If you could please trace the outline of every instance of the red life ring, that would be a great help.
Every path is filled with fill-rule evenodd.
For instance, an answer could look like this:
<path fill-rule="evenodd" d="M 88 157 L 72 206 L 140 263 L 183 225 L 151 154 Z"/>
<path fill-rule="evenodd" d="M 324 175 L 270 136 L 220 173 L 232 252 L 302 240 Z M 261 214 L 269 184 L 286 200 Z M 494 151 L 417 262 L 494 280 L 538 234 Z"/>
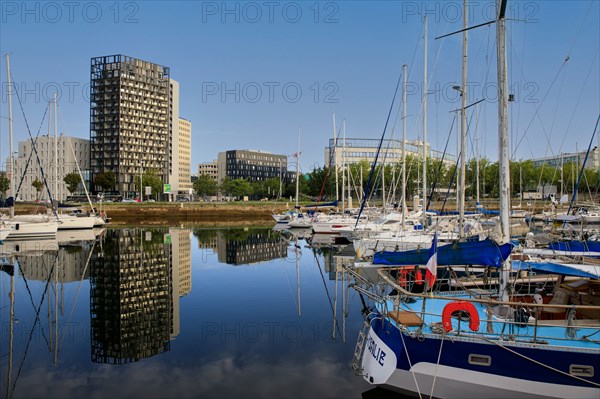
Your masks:
<path fill-rule="evenodd" d="M 471 302 L 463 301 L 458 301 L 447 304 L 444 308 L 442 314 L 442 323 L 445 330 L 447 333 L 453 329 L 451 320 L 451 316 L 453 312 L 460 311 L 466 311 L 469 315 L 469 327 L 472 331 L 476 331 L 479 329 L 480 323 L 479 315 L 475 307 Z"/>

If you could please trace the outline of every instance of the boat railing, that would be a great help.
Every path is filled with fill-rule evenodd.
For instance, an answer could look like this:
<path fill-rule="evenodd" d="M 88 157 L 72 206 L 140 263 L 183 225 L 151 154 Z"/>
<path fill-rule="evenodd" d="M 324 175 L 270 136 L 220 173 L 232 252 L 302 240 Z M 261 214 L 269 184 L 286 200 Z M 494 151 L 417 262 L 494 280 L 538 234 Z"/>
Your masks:
<path fill-rule="evenodd" d="M 493 290 L 466 289 L 434 293 L 425 293 L 411 292 L 412 287 L 408 284 L 401 285 L 389 274 L 390 268 L 379 268 L 377 272 L 382 281 L 379 283 L 367 280 L 357 272 L 351 273 L 357 282 L 352 287 L 380 304 L 380 308 L 388 319 L 393 319 L 400 328 L 421 332 L 444 333 L 457 337 L 507 341 L 518 343 L 537 344 L 549 344 L 564 346 L 577 346 L 593 345 L 598 349 L 600 342 L 600 306 L 591 304 L 550 303 L 536 302 L 533 294 L 512 295 L 510 301 L 501 301 Z M 468 322 L 458 320 L 458 328 L 454 329 L 457 321 L 453 319 L 453 329 L 447 332 L 442 328 L 443 310 L 448 303 L 463 301 L 479 306 L 478 317 L 481 327 L 472 331 Z M 437 299 L 438 305 L 434 307 L 414 306 L 407 302 L 421 299 L 420 303 Z M 410 316 L 410 323 L 404 323 L 400 316 Z M 390 288 L 395 289 L 395 294 L 389 295 Z"/>

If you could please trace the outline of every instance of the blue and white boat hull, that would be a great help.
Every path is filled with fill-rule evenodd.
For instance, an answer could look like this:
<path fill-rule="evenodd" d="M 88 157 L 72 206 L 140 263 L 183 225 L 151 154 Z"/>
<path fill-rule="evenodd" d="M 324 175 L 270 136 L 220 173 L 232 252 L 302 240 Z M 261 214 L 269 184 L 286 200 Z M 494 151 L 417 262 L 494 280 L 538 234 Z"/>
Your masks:
<path fill-rule="evenodd" d="M 597 351 L 581 351 L 570 348 L 543 348 L 544 344 L 501 343 L 472 338 L 467 335 L 463 337 L 428 334 L 411 335 L 402 332 L 389 321 L 380 317 L 373 317 L 366 340 L 361 364 L 363 377 L 369 382 L 411 395 L 432 396 L 438 398 L 575 398 L 600 398 L 600 358 Z M 593 368 L 592 377 L 580 377 L 574 374 L 578 366 L 589 367 Z"/>

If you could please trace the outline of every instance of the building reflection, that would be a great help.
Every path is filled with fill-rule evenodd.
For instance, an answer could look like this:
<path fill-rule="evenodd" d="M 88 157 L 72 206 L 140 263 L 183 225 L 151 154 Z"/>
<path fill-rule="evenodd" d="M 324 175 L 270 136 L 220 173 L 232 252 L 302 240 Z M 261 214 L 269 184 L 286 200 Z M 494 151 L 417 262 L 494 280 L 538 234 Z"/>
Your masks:
<path fill-rule="evenodd" d="M 191 270 L 191 229 L 179 228 L 170 228 L 168 237 L 166 237 L 166 242 L 171 241 L 171 257 L 170 262 L 172 269 L 172 324 L 170 334 L 172 340 L 180 334 L 180 323 L 179 298 L 188 295 L 191 291 L 192 287 Z"/>
<path fill-rule="evenodd" d="M 224 229 L 218 230 L 196 229 L 192 232 L 198 242 L 198 247 L 203 250 L 206 249 L 211 251 L 217 255 L 219 263 L 224 263 L 234 265 L 245 265 L 278 259 L 287 257 L 287 251 L 288 243 L 281 234 L 281 232 L 266 228 L 239 228 L 235 229 Z"/>
<path fill-rule="evenodd" d="M 171 257 L 171 243 L 172 237 L 166 229 L 145 230 L 139 229 L 117 229 L 107 231 L 102 250 L 95 253 L 91 260 L 90 283 L 91 351 L 92 361 L 100 363 L 121 364 L 133 362 L 165 352 L 170 349 L 170 339 L 174 331 L 174 310 L 173 263 Z M 175 287 L 175 296 L 178 300 L 178 287 Z M 179 326 L 177 321 L 177 335 Z"/>
<path fill-rule="evenodd" d="M 14 255 L 19 265 L 19 273 L 28 280 L 45 281 L 51 280 L 60 283 L 78 282 L 89 278 L 89 268 L 87 260 L 92 250 L 92 243 L 82 243 L 82 245 L 75 245 L 61 246 L 54 250 L 50 250 L 38 253 L 34 252 L 25 252 Z"/>
<path fill-rule="evenodd" d="M 220 231 L 218 237 L 217 246 L 218 258 L 219 262 L 235 265 L 241 265 L 257 263 L 287 257 L 287 242 L 283 240 L 279 232 L 275 232 L 270 229 L 237 229 Z"/>

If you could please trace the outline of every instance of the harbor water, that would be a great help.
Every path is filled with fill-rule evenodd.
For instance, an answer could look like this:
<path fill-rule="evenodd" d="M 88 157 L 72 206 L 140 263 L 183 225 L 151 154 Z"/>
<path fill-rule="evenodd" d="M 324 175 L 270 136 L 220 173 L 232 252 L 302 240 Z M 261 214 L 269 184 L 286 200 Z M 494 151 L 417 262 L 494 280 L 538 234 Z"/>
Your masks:
<path fill-rule="evenodd" d="M 305 237 L 264 228 L 201 229 L 175 227 L 107 229 L 97 232 L 95 238 L 72 236 L 44 242 L 5 243 L 2 250 L 3 270 L 0 274 L 0 310 L 1 326 L 0 391 L 5 398 L 132 398 L 196 397 L 255 398 L 359 398 L 372 387 L 353 373 L 351 366 L 357 335 L 363 324 L 362 305 L 358 292 L 348 287 L 348 277 L 334 255 L 338 247 L 311 246 Z"/>

